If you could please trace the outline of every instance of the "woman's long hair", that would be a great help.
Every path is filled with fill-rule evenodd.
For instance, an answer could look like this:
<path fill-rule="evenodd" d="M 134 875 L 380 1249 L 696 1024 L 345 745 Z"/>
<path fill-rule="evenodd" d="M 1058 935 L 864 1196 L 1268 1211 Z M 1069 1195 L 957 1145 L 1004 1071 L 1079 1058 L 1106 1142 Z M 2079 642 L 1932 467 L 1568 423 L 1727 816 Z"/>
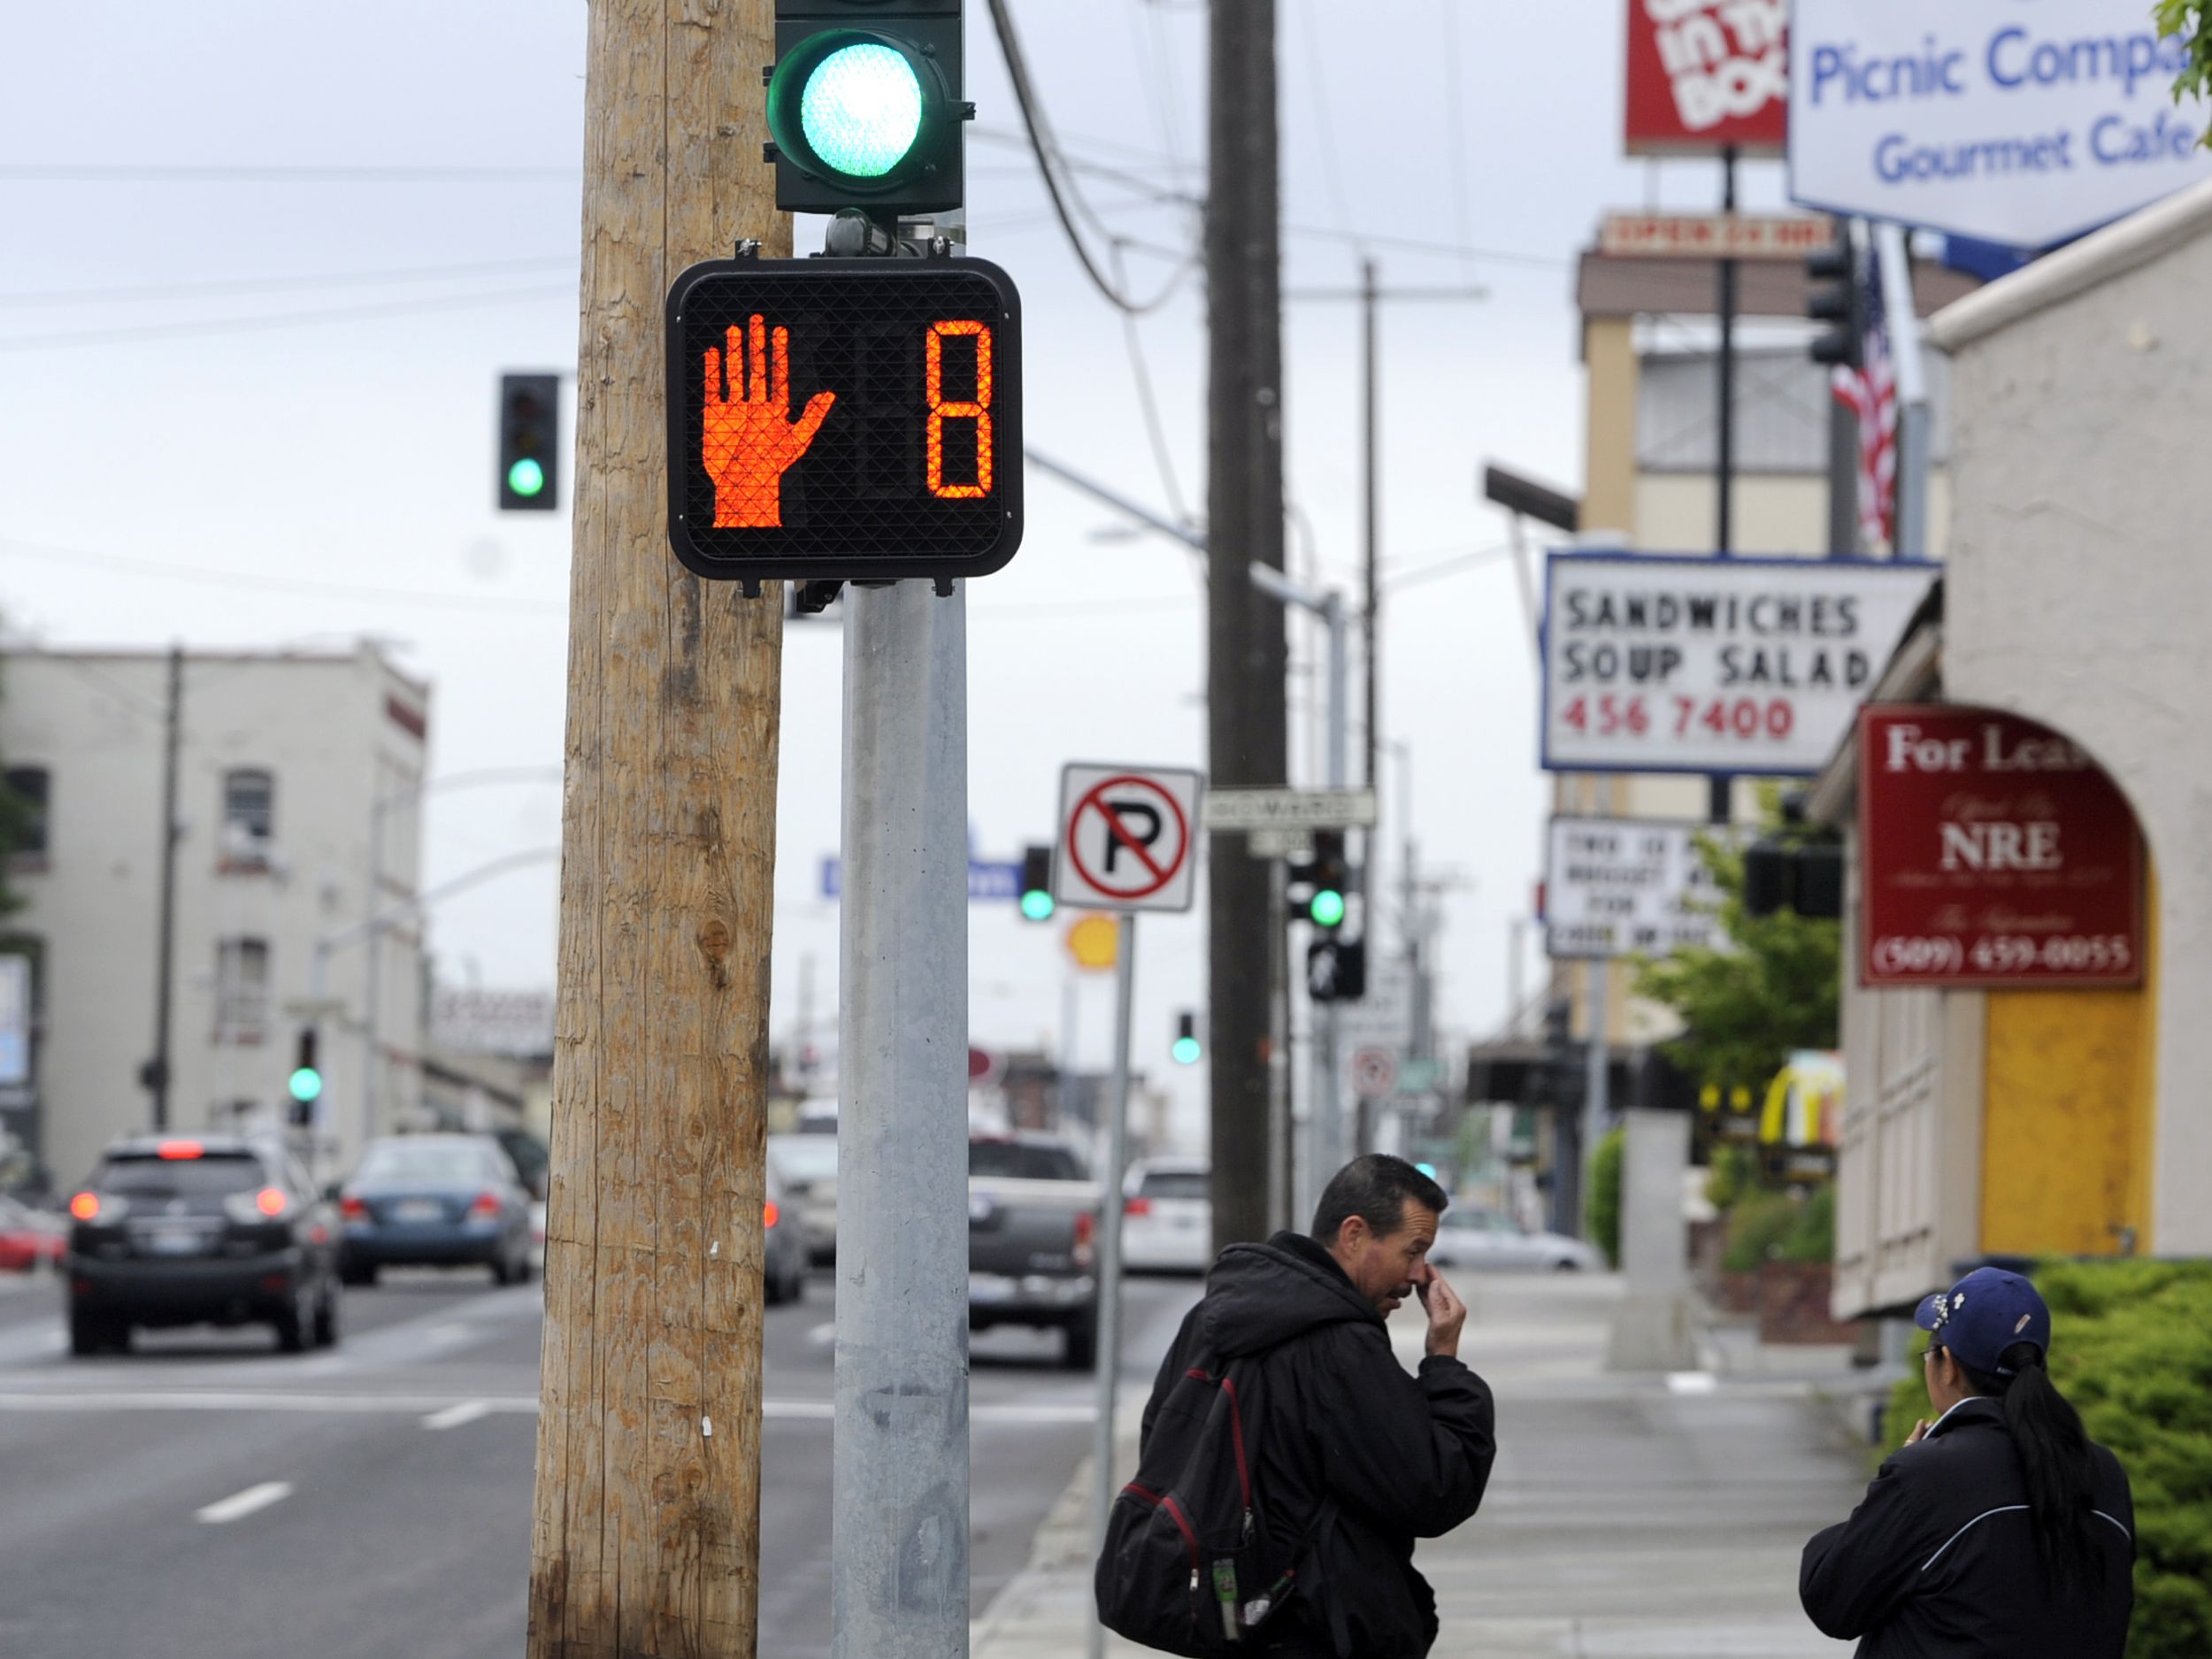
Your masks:
<path fill-rule="evenodd" d="M 2095 1463 L 2081 1417 L 2051 1381 L 2041 1348 L 2025 1342 L 2014 1345 L 2000 1356 L 2000 1366 L 2012 1374 L 1986 1377 L 1961 1365 L 1975 1393 L 1999 1401 L 2022 1464 L 2039 1553 L 2047 1574 L 2062 1587 L 2093 1587 L 2101 1577 L 2101 1554 L 2094 1520 Z"/>

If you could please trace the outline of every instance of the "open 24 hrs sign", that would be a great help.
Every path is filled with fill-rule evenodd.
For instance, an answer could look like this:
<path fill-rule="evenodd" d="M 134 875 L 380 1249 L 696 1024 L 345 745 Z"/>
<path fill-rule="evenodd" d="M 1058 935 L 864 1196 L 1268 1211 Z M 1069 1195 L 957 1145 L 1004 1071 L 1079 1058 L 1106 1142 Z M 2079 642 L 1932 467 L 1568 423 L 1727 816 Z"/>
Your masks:
<path fill-rule="evenodd" d="M 995 572 L 1011 559 L 1022 535 L 1019 301 L 1010 278 L 995 265 L 971 258 L 724 260 L 690 267 L 674 283 L 667 301 L 669 534 L 678 560 L 700 576 L 755 585 L 764 580 L 865 580 L 927 576 L 942 583 Z"/>

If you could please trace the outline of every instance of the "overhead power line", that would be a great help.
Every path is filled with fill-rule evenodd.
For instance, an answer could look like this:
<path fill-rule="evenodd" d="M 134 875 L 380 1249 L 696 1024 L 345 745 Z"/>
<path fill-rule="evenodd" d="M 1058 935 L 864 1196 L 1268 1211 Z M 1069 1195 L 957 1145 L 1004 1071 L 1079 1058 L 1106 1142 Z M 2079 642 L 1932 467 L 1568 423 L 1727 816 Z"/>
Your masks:
<path fill-rule="evenodd" d="M 373 304 L 263 315 L 32 335 L 0 336 L 0 353 L 141 342 L 168 338 L 261 330 L 430 313 L 505 303 L 518 300 L 577 295 L 574 284 L 491 290 L 465 296 L 433 296 Z"/>
<path fill-rule="evenodd" d="M 0 292 L 0 309 L 217 296 L 249 293 L 396 284 L 564 267 L 573 269 L 578 262 L 572 254 L 427 266 L 309 275 L 244 278 L 193 282 L 166 282 L 130 287 L 89 288 Z"/>
<path fill-rule="evenodd" d="M 301 165 L 156 165 L 129 164 L 0 164 L 0 181 L 95 183 L 382 183 L 576 182 L 581 175 L 577 169 L 490 166 L 361 166 Z"/>
<path fill-rule="evenodd" d="M 364 601 L 399 603 L 413 606 L 503 614 L 565 615 L 565 603 L 495 595 L 396 588 L 179 564 L 170 561 L 56 547 L 0 537 L 0 558 L 23 558 L 87 570 L 106 571 L 259 593 L 280 593 Z"/>

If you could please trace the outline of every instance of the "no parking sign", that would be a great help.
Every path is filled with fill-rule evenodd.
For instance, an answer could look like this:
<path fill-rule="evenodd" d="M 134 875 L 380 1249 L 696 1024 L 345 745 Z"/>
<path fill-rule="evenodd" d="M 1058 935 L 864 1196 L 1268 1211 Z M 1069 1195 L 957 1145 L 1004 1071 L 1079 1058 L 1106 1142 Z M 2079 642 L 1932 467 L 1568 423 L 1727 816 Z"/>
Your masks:
<path fill-rule="evenodd" d="M 1194 888 L 1195 851 L 1202 779 L 1194 770 L 1075 764 L 1064 769 L 1052 895 L 1063 905 L 1129 912 L 1184 912 L 1191 909 Z"/>

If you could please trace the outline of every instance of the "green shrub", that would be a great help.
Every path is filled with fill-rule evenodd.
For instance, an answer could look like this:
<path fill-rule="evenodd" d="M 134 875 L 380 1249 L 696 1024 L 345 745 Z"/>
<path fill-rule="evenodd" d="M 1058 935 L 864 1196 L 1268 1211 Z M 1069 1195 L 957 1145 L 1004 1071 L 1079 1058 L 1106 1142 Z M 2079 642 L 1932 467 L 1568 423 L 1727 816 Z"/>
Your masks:
<path fill-rule="evenodd" d="M 1799 1263 L 1827 1263 L 1834 1261 L 1835 1193 L 1832 1186 L 1819 1187 L 1799 1208 L 1794 1223 L 1780 1246 L 1777 1259 Z"/>
<path fill-rule="evenodd" d="M 1601 1249 L 1613 1267 L 1619 1266 L 1622 1198 L 1626 1133 L 1624 1129 L 1616 1128 L 1600 1142 L 1593 1161 L 1589 1209 L 1589 1226 L 1592 1240 Z"/>
<path fill-rule="evenodd" d="M 2055 1262 L 2037 1271 L 2037 1284 L 2053 1310 L 2055 1330 L 2050 1365 L 2055 1381 L 2081 1411 L 2091 1437 L 2115 1451 L 2131 1480 L 2138 1526 L 2137 1602 L 2129 1650 L 2131 1659 L 2201 1659 L 2212 1651 L 2212 1263 L 2138 1261 Z M 1895 1390 L 1886 1418 L 1887 1446 L 1901 1445 L 1917 1418 L 1933 1416 L 1917 1364 Z"/>
<path fill-rule="evenodd" d="M 1762 1263 L 1777 1258 L 1785 1242 L 1799 1225 L 1801 1203 L 1786 1193 L 1766 1190 L 1755 1190 L 1745 1193 L 1728 1214 L 1728 1240 L 1723 1261 L 1724 1271 L 1733 1272 L 1755 1271 Z"/>
<path fill-rule="evenodd" d="M 1756 1158 L 1749 1148 L 1735 1144 L 1723 1144 L 1714 1150 L 1704 1188 L 1704 1196 L 1717 1210 L 1724 1212 L 1732 1209 L 1752 1187 L 1756 1176 Z"/>

